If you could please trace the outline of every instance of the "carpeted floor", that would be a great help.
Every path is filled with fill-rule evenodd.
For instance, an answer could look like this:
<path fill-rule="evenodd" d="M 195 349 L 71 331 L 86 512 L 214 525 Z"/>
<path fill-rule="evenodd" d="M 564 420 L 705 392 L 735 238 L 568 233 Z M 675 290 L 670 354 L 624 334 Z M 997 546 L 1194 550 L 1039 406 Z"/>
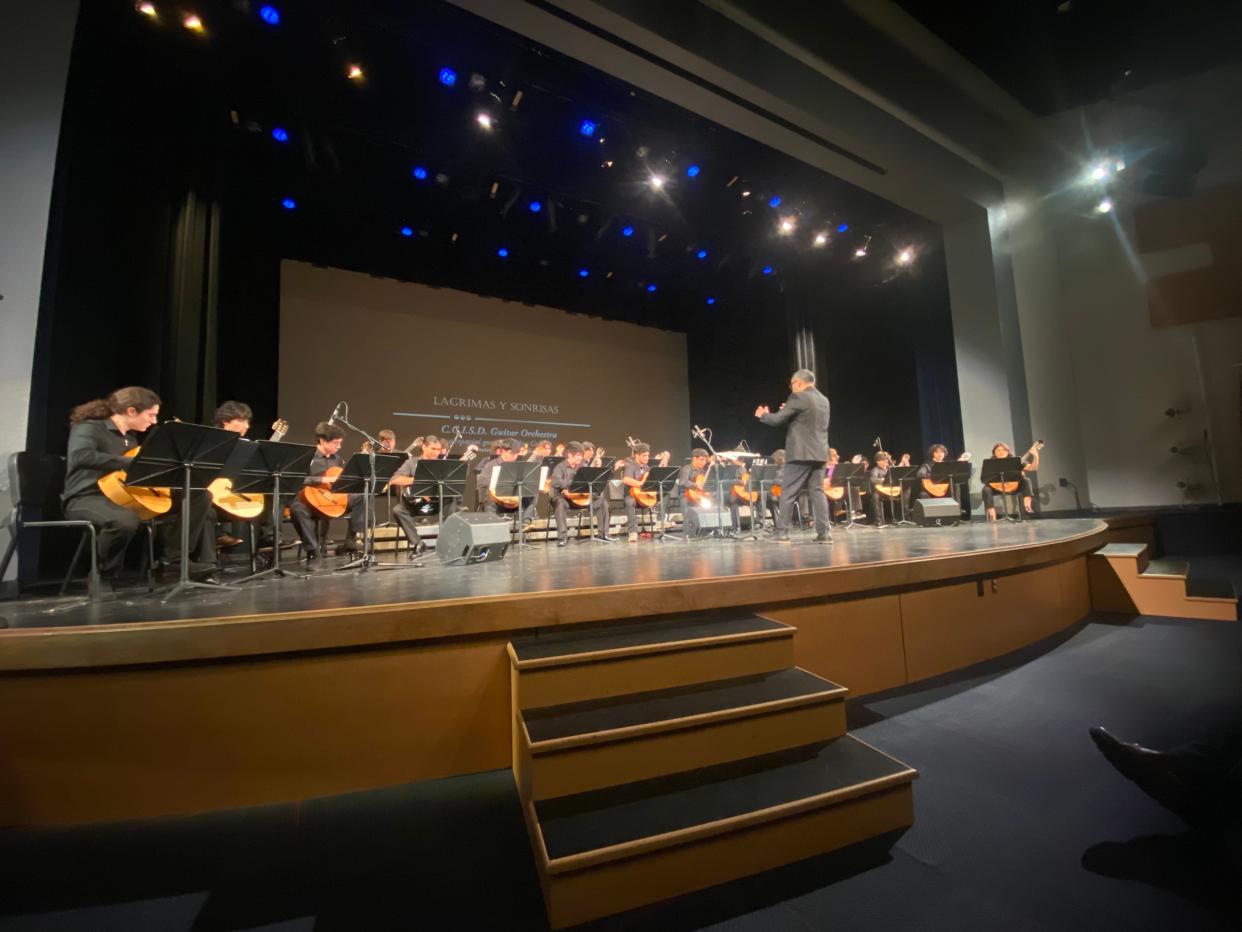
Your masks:
<path fill-rule="evenodd" d="M 910 690 L 851 703 L 849 724 L 856 734 L 917 768 L 915 826 L 888 851 L 830 856 L 597 924 L 607 929 L 712 928 L 735 930 L 1232 929 L 1242 926 L 1235 886 L 1208 846 L 1109 767 L 1087 737 L 1087 727 L 1100 722 L 1124 737 L 1161 747 L 1242 723 L 1242 627 L 1232 624 L 1100 615 L 1055 640 L 992 664 Z M 510 774 L 504 771 L 281 807 L 94 829 L 0 834 L 0 930 L 301 930 L 545 928 L 541 899 Z M 1242 578 L 1236 558 L 1219 558 L 1214 575 Z"/>

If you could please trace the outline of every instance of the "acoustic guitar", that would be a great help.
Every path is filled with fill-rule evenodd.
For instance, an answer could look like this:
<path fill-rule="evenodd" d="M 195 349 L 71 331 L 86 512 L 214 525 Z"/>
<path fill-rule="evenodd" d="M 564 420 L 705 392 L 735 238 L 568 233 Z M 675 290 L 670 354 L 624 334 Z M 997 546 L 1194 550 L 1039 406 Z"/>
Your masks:
<path fill-rule="evenodd" d="M 951 482 L 935 482 L 929 477 L 921 480 L 923 487 L 931 497 L 941 498 L 945 497 L 949 494 L 951 487 Z M 970 452 L 964 452 L 958 457 L 958 461 L 968 461 L 972 458 Z"/>
<path fill-rule="evenodd" d="M 826 476 L 823 482 L 823 489 L 826 496 L 830 501 L 841 501 L 844 497 L 846 490 L 844 486 L 831 486 L 831 477 Z"/>
<path fill-rule="evenodd" d="M 1005 494 L 1012 494 L 1017 492 L 1021 484 L 1020 480 L 1012 481 L 994 481 L 987 483 L 991 488 L 997 492 Z M 1044 441 L 1038 440 L 1032 446 L 1028 452 L 1033 453 L 1044 447 Z M 1027 467 L 1023 466 L 1023 472 L 1027 471 Z"/>
<path fill-rule="evenodd" d="M 100 477 L 97 483 L 104 495 L 113 503 L 129 510 L 145 521 L 169 512 L 173 503 L 171 489 L 159 487 L 126 486 L 125 482 L 127 474 L 125 470 L 116 470 Z M 123 455 L 131 459 L 139 453 L 141 447 L 134 447 Z"/>
<path fill-rule="evenodd" d="M 646 490 L 639 486 L 630 486 L 628 490 L 630 495 L 640 508 L 652 508 L 658 503 L 658 490 Z M 670 451 L 663 451 L 656 458 L 659 466 L 666 467 L 671 457 Z M 641 478 L 645 482 L 650 471 L 648 467 Z"/>
<path fill-rule="evenodd" d="M 706 473 L 702 473 L 694 478 L 693 484 L 684 490 L 684 495 L 688 503 L 695 506 L 710 504 L 710 497 L 705 493 Z"/>
<path fill-rule="evenodd" d="M 253 520 L 265 513 L 265 496 L 260 493 L 236 493 L 232 491 L 233 480 L 221 477 L 212 481 L 208 487 L 213 503 L 219 510 L 235 519 L 244 520 Z M 290 424 L 282 418 L 278 418 L 272 425 L 272 433 L 268 441 L 279 442 L 288 432 Z"/>
<path fill-rule="evenodd" d="M 893 500 L 898 499 L 901 495 L 901 487 L 900 483 L 893 485 L 885 484 L 879 481 L 874 487 L 877 494 L 881 495 Z"/>

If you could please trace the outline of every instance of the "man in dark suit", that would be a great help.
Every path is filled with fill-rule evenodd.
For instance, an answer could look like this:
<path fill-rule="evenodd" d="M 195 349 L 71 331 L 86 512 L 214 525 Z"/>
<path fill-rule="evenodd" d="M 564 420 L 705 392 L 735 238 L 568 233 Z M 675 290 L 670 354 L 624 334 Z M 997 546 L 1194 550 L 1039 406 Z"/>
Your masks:
<path fill-rule="evenodd" d="M 799 369 L 790 377 L 791 395 L 776 413 L 763 406 L 756 408 L 755 416 L 770 426 L 788 425 L 785 448 L 786 454 L 779 511 L 777 515 L 775 532 L 768 540 L 787 544 L 790 539 L 788 530 L 795 502 L 805 488 L 810 498 L 816 530 L 815 543 L 831 544 L 828 503 L 823 487 L 825 465 L 828 458 L 828 430 L 830 415 L 829 400 L 815 387 L 815 373 L 806 369 Z"/>

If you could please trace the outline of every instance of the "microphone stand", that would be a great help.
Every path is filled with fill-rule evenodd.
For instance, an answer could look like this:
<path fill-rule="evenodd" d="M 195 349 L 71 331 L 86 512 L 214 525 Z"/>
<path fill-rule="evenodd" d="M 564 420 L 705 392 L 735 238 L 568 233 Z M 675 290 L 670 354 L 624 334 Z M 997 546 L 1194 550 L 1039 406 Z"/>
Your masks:
<path fill-rule="evenodd" d="M 376 482 L 375 463 L 376 450 L 381 447 L 380 441 L 361 428 L 350 422 L 348 418 L 348 406 L 346 402 L 341 402 L 330 419 L 329 424 L 339 422 L 362 437 L 366 443 L 366 447 L 369 464 L 369 475 L 366 481 L 364 500 L 364 531 L 363 552 L 361 556 L 338 568 L 336 572 L 359 568 L 365 571 L 377 562 L 373 554 L 374 520 L 374 498 Z"/>
<path fill-rule="evenodd" d="M 711 442 L 711 430 L 702 428 L 695 425 L 692 430 L 692 435 L 701 440 L 707 449 L 711 457 L 710 462 L 713 466 L 719 465 L 719 458 Z M 716 499 L 717 525 L 713 530 L 711 536 L 718 537 L 726 536 L 721 532 L 723 520 L 722 506 L 723 502 L 723 484 L 717 472 L 716 487 L 717 494 Z"/>

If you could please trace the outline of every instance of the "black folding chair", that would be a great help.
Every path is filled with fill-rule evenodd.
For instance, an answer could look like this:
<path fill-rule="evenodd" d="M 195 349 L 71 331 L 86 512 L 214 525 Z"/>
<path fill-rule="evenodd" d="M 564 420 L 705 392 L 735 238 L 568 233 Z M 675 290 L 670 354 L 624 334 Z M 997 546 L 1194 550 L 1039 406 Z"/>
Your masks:
<path fill-rule="evenodd" d="M 63 489 L 66 471 L 65 458 L 54 455 L 15 451 L 7 460 L 13 506 L 12 512 L 0 520 L 0 527 L 9 528 L 10 539 L 0 566 L 0 580 L 4 577 L 17 546 L 20 533 L 27 528 L 63 527 L 76 529 L 84 532 L 60 588 L 60 595 L 65 594 L 84 548 L 89 545 L 90 567 L 88 578 L 88 593 L 92 599 L 99 595 L 99 576 L 97 564 L 96 530 L 90 521 L 64 519 L 60 499 Z"/>

